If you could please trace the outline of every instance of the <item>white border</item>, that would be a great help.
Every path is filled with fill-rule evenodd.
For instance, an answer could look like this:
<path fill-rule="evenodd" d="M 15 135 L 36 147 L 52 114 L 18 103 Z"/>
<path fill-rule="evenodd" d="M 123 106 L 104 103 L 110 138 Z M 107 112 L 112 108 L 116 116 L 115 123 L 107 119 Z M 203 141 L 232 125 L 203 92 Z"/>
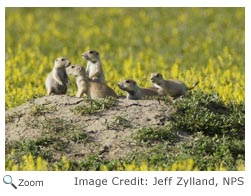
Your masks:
<path fill-rule="evenodd" d="M 1 5 L 0 10 L 0 46 L 0 71 L 0 135 L 0 146 L 1 144 L 0 151 L 0 173 L 5 170 L 5 158 L 4 160 L 5 154 L 5 8 L 0 4 Z"/>
<path fill-rule="evenodd" d="M 0 32 L 0 41 L 1 45 L 0 50 L 1 57 L 0 76 L 0 90 L 1 94 L 0 99 L 0 118 L 1 136 L 0 145 L 3 145 L 0 149 L 0 187 L 1 193 L 8 193 L 8 195 L 43 195 L 47 193 L 70 194 L 92 195 L 101 194 L 117 195 L 122 192 L 135 194 L 139 195 L 148 193 L 162 195 L 183 193 L 190 195 L 222 195 L 232 193 L 246 195 L 248 194 L 248 184 L 250 184 L 250 180 L 248 176 L 251 170 L 250 142 L 251 134 L 249 130 L 250 124 L 251 109 L 248 100 L 251 100 L 251 90 L 249 77 L 251 62 L 249 53 L 251 44 L 251 32 L 250 28 L 251 20 L 251 5 L 249 0 L 178 0 L 174 1 L 160 0 L 127 0 L 121 2 L 117 0 L 92 0 L 88 1 L 82 0 L 35 0 L 0 0 L 0 23 L 1 27 Z M 5 172 L 4 152 L 5 134 L 4 135 L 5 126 L 5 69 L 3 65 L 5 65 L 5 39 L 4 35 L 5 31 L 5 7 L 245 7 L 246 16 L 245 43 L 245 52 L 246 50 L 245 62 L 246 84 L 245 82 L 246 102 L 245 106 L 246 118 L 246 171 L 244 172 Z M 97 188 L 91 187 L 79 187 L 73 186 L 73 179 L 75 176 L 89 178 L 105 178 L 110 179 L 115 176 L 132 178 L 135 176 L 146 177 L 150 179 L 156 176 L 162 177 L 171 176 L 175 177 L 180 176 L 188 177 L 192 176 L 199 177 L 205 177 L 209 178 L 214 176 L 220 181 L 224 176 L 235 177 L 245 176 L 245 186 L 220 187 L 216 188 L 209 187 L 190 187 L 184 188 L 176 186 L 164 186 L 156 188 L 152 186 L 140 187 L 132 186 L 128 187 L 124 186 L 109 186 Z M 7 185 L 3 184 L 2 177 L 6 174 L 12 174 L 13 179 L 23 178 L 28 179 L 44 179 L 46 182 L 46 186 L 42 188 L 26 187 L 17 189 L 18 191 Z M 15 180 L 12 182 L 17 183 Z"/>
<path fill-rule="evenodd" d="M 250 79 L 251 79 L 249 75 L 251 72 L 251 56 L 249 55 L 251 51 L 251 36 L 250 38 L 251 32 L 251 3 L 249 3 L 245 10 L 245 145 L 246 155 L 245 153 L 246 161 L 245 159 L 246 165 L 245 163 L 246 171 L 250 173 L 251 171 L 251 153 L 250 155 L 251 146 L 250 142 L 251 134 L 249 130 L 251 127 L 251 123 L 250 119 L 251 115 L 251 107 L 250 103 L 251 97 L 251 92 Z"/>
<path fill-rule="evenodd" d="M 128 0 L 124 1 L 114 0 L 43 0 L 39 1 L 29 0 L 5 0 L 4 4 L 7 8 L 8 6 L 19 7 L 243 7 L 247 4 L 248 0 L 188 0 L 174 0 L 176 1 L 170 0 Z"/>

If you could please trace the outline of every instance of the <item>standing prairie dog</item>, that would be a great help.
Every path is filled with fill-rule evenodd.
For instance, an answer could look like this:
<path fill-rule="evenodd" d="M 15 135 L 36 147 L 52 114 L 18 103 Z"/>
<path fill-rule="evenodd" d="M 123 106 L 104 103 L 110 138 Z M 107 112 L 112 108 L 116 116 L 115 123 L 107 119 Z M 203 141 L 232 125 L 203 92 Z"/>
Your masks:
<path fill-rule="evenodd" d="M 70 65 L 72 63 L 65 57 L 60 57 L 55 60 L 53 69 L 51 73 L 47 76 L 45 84 L 46 85 L 47 95 L 56 94 L 66 94 L 67 90 L 67 87 L 68 77 L 66 73 L 66 67 Z"/>
<path fill-rule="evenodd" d="M 155 88 L 143 88 L 139 87 L 135 81 L 133 80 L 125 80 L 119 83 L 118 82 L 118 87 L 123 90 L 127 92 L 127 99 L 136 100 L 153 96 L 157 96 L 158 94 L 156 90 L 153 89 Z"/>
<path fill-rule="evenodd" d="M 76 96 L 76 97 L 80 97 L 84 94 L 85 94 L 89 97 L 94 99 L 97 98 L 104 98 L 109 96 L 113 97 L 117 97 L 116 93 L 109 87 L 106 85 L 99 82 L 95 81 L 92 80 L 87 77 L 85 69 L 82 66 L 78 65 L 71 65 L 66 69 L 67 73 L 67 74 L 72 75 L 75 77 L 78 90 Z"/>
<path fill-rule="evenodd" d="M 158 93 L 161 95 L 168 95 L 172 97 L 176 98 L 180 96 L 186 95 L 186 93 L 187 91 L 192 89 L 196 86 L 197 86 L 199 82 L 197 82 L 191 87 L 187 87 L 187 85 L 183 82 L 178 80 L 174 80 L 168 79 L 169 80 L 164 80 L 162 75 L 159 73 L 152 73 L 150 76 L 150 78 L 152 82 L 158 89 Z"/>
<path fill-rule="evenodd" d="M 86 71 L 87 77 L 91 79 L 98 82 L 106 84 L 105 83 L 105 78 L 104 73 L 102 67 L 102 65 L 99 54 L 98 52 L 94 50 L 89 50 L 91 51 L 87 51 L 83 53 L 82 52 L 82 57 L 88 61 L 87 64 Z"/>

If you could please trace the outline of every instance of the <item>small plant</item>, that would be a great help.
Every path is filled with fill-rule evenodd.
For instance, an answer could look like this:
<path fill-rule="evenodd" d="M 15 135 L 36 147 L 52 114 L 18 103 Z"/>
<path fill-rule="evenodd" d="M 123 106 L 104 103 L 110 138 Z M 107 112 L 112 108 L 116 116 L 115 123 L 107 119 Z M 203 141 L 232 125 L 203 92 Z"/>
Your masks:
<path fill-rule="evenodd" d="M 72 112 L 81 114 L 82 115 L 89 114 L 89 115 L 97 113 L 110 108 L 116 105 L 117 101 L 115 98 L 111 97 L 106 97 L 108 98 L 96 99 L 85 98 L 85 103 L 81 105 L 77 106 L 71 110 Z"/>
<path fill-rule="evenodd" d="M 51 105 L 48 105 L 51 103 L 47 103 L 45 104 L 34 104 L 31 106 L 29 114 L 31 115 L 38 116 L 45 115 L 47 113 L 54 113 L 52 112 L 56 111 L 56 107 Z"/>
<path fill-rule="evenodd" d="M 87 156 L 84 160 L 78 161 L 74 160 L 70 160 L 70 166 L 69 170 L 74 171 L 87 171 L 85 170 L 95 171 L 100 170 L 100 166 L 106 162 L 99 156 L 99 155 L 95 153 L 95 154 Z"/>
<path fill-rule="evenodd" d="M 5 123 L 11 123 L 15 121 L 15 119 L 17 119 L 21 118 L 23 114 L 22 113 L 18 113 L 16 112 L 12 114 L 7 114 L 5 118 Z"/>
<path fill-rule="evenodd" d="M 121 130 L 121 129 L 123 130 L 124 128 L 128 128 L 132 127 L 131 122 L 126 119 L 120 116 L 118 116 L 114 117 L 114 120 L 110 123 L 108 123 L 106 122 L 107 129 Z"/>
<path fill-rule="evenodd" d="M 67 131 L 71 131 L 75 129 L 75 125 L 72 123 L 67 121 L 60 118 L 46 118 L 43 120 L 35 120 L 26 122 L 27 124 L 27 126 L 38 129 L 44 130 L 49 133 L 55 133 Z"/>
<path fill-rule="evenodd" d="M 176 131 L 174 131 L 167 126 L 160 128 L 154 127 L 156 128 L 143 128 L 137 131 L 135 138 L 139 143 L 152 144 L 156 143 L 157 142 L 163 142 L 168 141 L 169 143 L 173 143 L 178 140 L 178 136 Z"/>
<path fill-rule="evenodd" d="M 67 135 L 67 139 L 76 143 L 80 143 L 87 142 L 89 141 L 89 137 L 85 131 L 81 130 L 74 130 L 72 133 Z"/>

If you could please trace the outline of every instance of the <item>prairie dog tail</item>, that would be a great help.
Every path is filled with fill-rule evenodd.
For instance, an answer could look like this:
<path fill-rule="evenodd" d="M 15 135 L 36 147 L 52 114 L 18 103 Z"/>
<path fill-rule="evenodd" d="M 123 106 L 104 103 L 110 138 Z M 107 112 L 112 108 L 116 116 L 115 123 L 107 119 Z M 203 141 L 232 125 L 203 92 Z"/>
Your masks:
<path fill-rule="evenodd" d="M 194 88 L 199 84 L 199 81 L 196 82 L 192 85 L 194 86 L 188 87 L 188 90 L 192 90 Z"/>

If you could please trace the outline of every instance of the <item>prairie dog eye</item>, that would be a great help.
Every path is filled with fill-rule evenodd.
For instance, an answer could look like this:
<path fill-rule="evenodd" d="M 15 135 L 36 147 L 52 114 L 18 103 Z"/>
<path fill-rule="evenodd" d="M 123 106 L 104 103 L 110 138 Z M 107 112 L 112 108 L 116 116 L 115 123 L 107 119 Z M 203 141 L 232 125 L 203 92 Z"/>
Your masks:
<path fill-rule="evenodd" d="M 64 57 L 63 59 L 62 57 L 61 61 L 65 61 Z"/>
<path fill-rule="evenodd" d="M 93 50 L 89 51 L 90 54 L 94 54 L 98 56 L 99 56 L 99 53 L 97 51 Z"/>
<path fill-rule="evenodd" d="M 72 69 L 76 67 L 74 66 L 73 64 L 71 67 Z"/>
<path fill-rule="evenodd" d="M 128 80 L 126 80 L 125 83 L 130 83 L 130 81 Z"/>

